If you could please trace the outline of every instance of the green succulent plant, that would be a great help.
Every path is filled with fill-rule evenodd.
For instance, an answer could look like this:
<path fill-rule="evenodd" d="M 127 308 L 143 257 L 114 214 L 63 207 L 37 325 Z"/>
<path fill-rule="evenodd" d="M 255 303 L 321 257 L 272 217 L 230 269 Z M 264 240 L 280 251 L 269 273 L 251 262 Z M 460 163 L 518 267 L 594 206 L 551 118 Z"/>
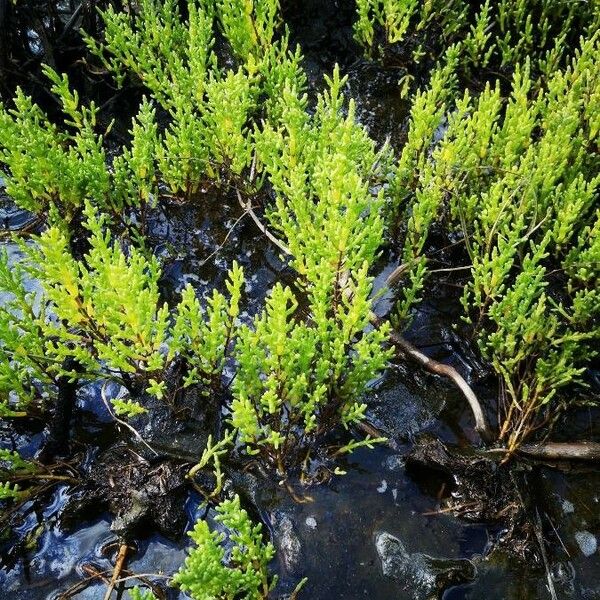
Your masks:
<path fill-rule="evenodd" d="M 277 581 L 268 573 L 268 565 L 275 553 L 273 545 L 263 541 L 261 524 L 254 525 L 245 510 L 241 508 L 239 496 L 235 495 L 233 499 L 221 502 L 216 508 L 217 515 L 214 519 L 223 526 L 227 533 L 212 532 L 206 521 L 200 519 L 189 533 L 195 545 L 190 551 L 181 569 L 175 574 L 173 581 L 194 600 L 233 600 L 239 598 L 250 600 L 264 600 Z M 230 547 L 226 549 L 225 541 Z"/>
<path fill-rule="evenodd" d="M 480 351 L 496 370 L 501 380 L 501 399 L 506 405 L 499 438 L 506 438 L 512 452 L 545 415 L 550 402 L 564 386 L 580 381 L 586 363 L 594 354 L 598 336 L 597 251 L 597 207 L 600 173 L 595 155 L 598 136 L 598 114 L 587 109 L 599 94 L 598 63 L 600 56 L 597 34 L 582 41 L 579 49 L 565 69 L 555 71 L 546 84 L 533 79 L 528 61 L 514 72 L 510 97 L 503 99 L 499 85 L 486 87 L 477 97 L 467 92 L 453 103 L 440 85 L 441 70 L 434 75 L 430 89 L 416 96 L 408 138 L 397 165 L 392 212 L 404 219 L 403 257 L 410 270 L 399 307 L 398 322 L 406 321 L 412 306 L 417 303 L 428 272 L 426 249 L 428 231 L 436 224 L 462 236 L 470 263 L 470 278 L 464 287 L 463 302 L 466 318 L 475 327 Z M 548 290 L 551 272 L 560 272 L 564 293 L 554 298 Z M 433 131 L 446 118 L 441 138 L 434 142 Z"/>

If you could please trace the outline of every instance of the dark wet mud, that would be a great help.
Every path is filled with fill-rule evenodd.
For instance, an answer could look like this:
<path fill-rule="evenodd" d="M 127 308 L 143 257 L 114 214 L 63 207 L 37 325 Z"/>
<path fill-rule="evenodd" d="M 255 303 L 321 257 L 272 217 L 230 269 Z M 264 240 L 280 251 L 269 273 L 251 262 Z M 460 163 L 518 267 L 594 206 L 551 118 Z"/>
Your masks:
<path fill-rule="evenodd" d="M 278 551 L 271 569 L 281 578 L 273 597 L 285 598 L 303 576 L 309 579 L 300 597 L 315 600 L 432 600 L 531 600 L 550 597 L 547 577 L 551 577 L 559 598 L 592 600 L 600 597 L 600 471 L 592 468 L 567 469 L 524 462 L 516 469 L 500 466 L 495 458 L 476 455 L 478 439 L 462 395 L 448 383 L 399 361 L 376 383 L 368 400 L 370 421 L 389 438 L 389 444 L 362 450 L 339 462 L 343 477 L 324 472 L 321 483 L 306 487 L 292 479 L 291 486 L 306 502 L 298 503 L 267 474 L 229 464 L 225 490 L 236 489 L 250 513 L 263 523 Z M 124 539 L 131 548 L 124 574 L 172 574 L 181 566 L 189 540 L 185 533 L 201 515 L 211 521 L 213 514 L 184 475 L 198 459 L 209 435 L 219 429 L 218 416 L 208 408 L 200 411 L 198 398 L 183 398 L 175 408 L 159 407 L 133 424 L 155 451 L 151 452 L 111 418 L 95 385 L 79 389 L 70 434 L 71 464 L 64 469 L 77 482 L 50 486 L 0 524 L 0 597 L 14 600 L 103 599 L 106 586 L 97 575 L 84 588 L 80 584 L 95 573 L 112 573 L 116 552 Z M 244 320 L 258 311 L 270 286 L 291 276 L 278 254 L 239 207 L 234 195 L 225 189 L 208 191 L 191 204 L 168 203 L 148 215 L 147 234 L 155 253 L 163 260 L 162 293 L 170 303 L 188 282 L 201 294 L 223 287 L 227 270 L 235 258 L 245 269 L 247 278 Z M 358 118 L 380 144 L 389 139 L 396 148 L 403 144 L 409 105 L 398 93 L 405 68 L 365 62 L 351 38 L 352 2 L 283 3 L 293 40 L 301 44 L 312 91 L 320 89 L 324 74 L 338 61 L 349 76 L 346 92 L 356 100 Z M 406 336 L 426 354 L 455 366 L 471 383 L 483 400 L 496 396 L 495 382 L 477 361 L 469 343 L 454 326 L 458 304 L 452 280 L 444 289 L 432 290 L 431 301 L 423 303 Z M 48 432 L 41 421 L 33 419 L 18 424 L 0 422 L 0 443 L 32 459 L 43 449 Z M 556 438 L 600 440 L 597 415 L 584 408 L 556 425 Z M 22 228 L 32 219 L 3 196 L 0 222 L 6 230 Z M 41 50 L 34 45 L 30 58 L 20 46 L 18 60 L 28 61 L 34 74 Z M 158 598 L 184 597 L 154 577 Z M 392 255 L 381 267 L 381 280 L 396 264 Z M 4 239 L 10 257 L 19 260 L 18 246 Z M 380 298 L 377 309 L 384 312 L 392 298 Z M 538 537 L 544 538 L 545 568 Z M 210 489 L 210 477 L 200 482 Z"/>

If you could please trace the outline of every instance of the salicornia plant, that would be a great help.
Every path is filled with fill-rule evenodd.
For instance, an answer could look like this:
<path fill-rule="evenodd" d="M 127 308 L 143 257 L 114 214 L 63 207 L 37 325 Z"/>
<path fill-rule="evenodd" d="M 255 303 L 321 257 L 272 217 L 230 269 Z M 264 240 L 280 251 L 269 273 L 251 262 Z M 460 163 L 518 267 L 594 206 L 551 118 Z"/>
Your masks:
<path fill-rule="evenodd" d="M 265 455 L 283 477 L 289 469 L 307 459 L 320 441 L 340 423 L 346 427 L 364 419 L 366 407 L 361 401 L 368 384 L 386 365 L 390 355 L 381 348 L 386 336 L 386 331 L 363 332 L 369 321 L 368 301 L 363 294 L 370 284 L 365 272 L 357 274 L 361 285 L 355 289 L 359 300 L 341 298 L 336 312 L 328 316 L 326 302 L 311 303 L 309 321 L 297 320 L 298 303 L 291 289 L 276 285 L 267 301 L 267 308 L 254 322 L 253 327 L 241 326 L 235 354 L 240 366 L 234 383 L 231 421 L 248 453 Z"/>
<path fill-rule="evenodd" d="M 469 72 L 475 67 L 479 69 L 494 65 L 510 69 L 529 57 L 541 72 L 548 74 L 559 65 L 566 55 L 568 46 L 576 41 L 579 35 L 594 32 L 600 24 L 600 10 L 595 2 L 576 3 L 565 0 L 510 0 L 470 2 L 463 0 L 419 2 L 415 0 L 356 0 L 357 19 L 354 24 L 355 39 L 370 53 L 376 51 L 384 54 L 388 45 L 402 45 L 411 51 L 413 59 L 418 61 L 429 52 L 436 59 L 449 44 L 457 44 L 461 52 L 461 66 Z"/>
<path fill-rule="evenodd" d="M 303 310 L 298 309 L 299 297 L 288 288 L 278 285 L 273 289 L 264 312 L 256 318 L 252 327 L 242 327 L 236 353 L 240 366 L 234 385 L 232 421 L 249 453 L 265 453 L 282 474 L 289 465 L 307 459 L 316 442 L 341 422 L 346 426 L 363 419 L 366 407 L 360 400 L 369 384 L 385 366 L 391 354 L 383 346 L 388 333 L 388 327 L 367 331 L 370 322 L 372 282 L 368 270 L 382 241 L 383 221 L 380 214 L 384 192 L 372 192 L 371 188 L 385 180 L 388 151 L 376 152 L 372 141 L 355 121 L 352 102 L 345 117 L 342 113 L 344 101 L 341 89 L 344 82 L 337 69 L 328 83 L 329 88 L 319 99 L 314 117 L 307 114 L 305 97 L 288 87 L 281 98 L 280 117 L 276 124 L 266 124 L 255 135 L 259 171 L 263 170 L 275 192 L 275 207 L 268 214 L 269 221 L 282 235 L 307 302 Z"/>
<path fill-rule="evenodd" d="M 268 574 L 268 565 L 275 553 L 273 545 L 263 541 L 261 524 L 254 525 L 247 513 L 240 505 L 240 498 L 236 495 L 233 499 L 221 502 L 216 509 L 218 514 L 215 519 L 225 528 L 226 534 L 211 530 L 205 520 L 199 520 L 189 534 L 195 544 L 178 573 L 174 576 L 173 581 L 194 600 L 235 600 L 239 598 L 250 600 L 266 600 L 277 579 Z"/>
<path fill-rule="evenodd" d="M 49 67 L 44 71 L 52 83 L 52 91 L 59 99 L 67 127 L 63 130 L 51 123 L 45 113 L 22 92 L 18 89 L 12 109 L 0 104 L 0 161 L 5 167 L 7 192 L 20 207 L 45 216 L 51 208 L 57 209 L 60 215 L 68 220 L 79 214 L 86 200 L 90 201 L 103 210 L 111 211 L 122 208 L 123 201 L 137 203 L 141 199 L 136 195 L 120 196 L 114 193 L 113 180 L 122 177 L 121 171 L 111 174 L 107 167 L 107 159 L 102 135 L 96 132 L 97 109 L 92 102 L 88 107 L 81 105 L 77 92 L 70 89 L 66 76 L 60 76 Z M 126 167 L 128 161 L 123 161 L 118 167 Z M 154 173 L 148 172 L 146 177 L 151 177 Z M 146 187 L 150 186 L 150 182 L 144 181 Z"/>
<path fill-rule="evenodd" d="M 3 335 L 0 344 L 0 381 L 3 411 L 14 412 L 40 395 L 40 386 L 56 386 L 59 378 L 65 376 L 74 380 L 118 380 L 136 396 L 145 391 L 159 398 L 166 395 L 166 379 L 174 360 L 182 361 L 185 369 L 184 386 L 196 385 L 218 387 L 236 319 L 243 281 L 241 270 L 235 264 L 228 285 L 231 296 L 229 301 L 216 290 L 205 307 L 198 301 L 191 286 L 186 287 L 173 315 L 161 300 L 158 286 L 160 268 L 157 260 L 132 246 L 126 250 L 110 236 L 106 228 L 106 218 L 98 215 L 89 203 L 85 210 L 84 226 L 89 232 L 89 249 L 79 261 L 72 256 L 67 233 L 57 226 L 50 227 L 31 244 L 23 247 L 27 259 L 10 270 L 6 255 L 0 262 L 0 285 L 12 298 L 0 311 L 0 325 Z M 26 270 L 41 286 L 40 296 L 25 291 L 23 280 Z M 131 414 L 136 411 L 136 403 L 116 401 L 118 410 Z M 18 376 L 19 385 L 12 381 Z"/>
<path fill-rule="evenodd" d="M 435 102 L 415 104 L 408 140 L 397 167 L 395 210 L 407 216 L 403 255 L 412 271 L 400 312 L 404 318 L 421 290 L 426 272 L 425 240 L 433 224 L 444 225 L 455 235 L 462 235 L 471 268 L 471 279 L 466 283 L 463 300 L 467 318 L 477 333 L 480 350 L 500 376 L 502 411 L 501 439 L 507 439 L 510 452 L 548 415 L 549 404 L 560 388 L 580 380 L 586 360 L 594 353 L 599 334 L 597 283 L 597 204 L 600 172 L 594 153 L 598 137 L 598 114 L 586 108 L 599 96 L 600 82 L 598 76 L 599 44 L 597 35 L 583 42 L 567 68 L 556 71 L 546 84 L 532 80 L 528 63 L 515 70 L 510 98 L 503 99 L 499 85 L 489 86 L 476 98 L 466 92 L 447 113 L 444 131 L 437 143 L 431 137 L 431 123 L 439 123 L 445 107 Z M 550 281 L 560 282 L 563 292 L 549 294 Z M 433 88 L 420 98 L 436 98 Z M 406 163 L 418 167 L 414 172 L 406 170 Z"/>
<path fill-rule="evenodd" d="M 252 147 L 249 134 L 253 118 L 259 116 L 258 99 L 269 109 L 270 98 L 276 98 L 285 84 L 293 82 L 303 86 L 305 76 L 299 66 L 300 54 L 289 52 L 287 35 L 274 39 L 278 21 L 278 2 L 188 1 L 186 21 L 180 16 L 177 2 L 171 0 L 161 3 L 144 0 L 135 14 L 126 14 L 110 8 L 101 13 L 105 24 L 105 42 L 99 43 L 91 37 L 87 39 L 89 47 L 122 85 L 128 74 L 137 78 L 169 115 L 167 127 L 156 140 L 156 165 L 158 176 L 166 185 L 170 193 L 189 197 L 198 191 L 203 182 L 219 183 L 233 176 L 238 177 L 251 163 Z M 213 47 L 216 19 L 239 63 L 230 68 L 220 68 Z"/>

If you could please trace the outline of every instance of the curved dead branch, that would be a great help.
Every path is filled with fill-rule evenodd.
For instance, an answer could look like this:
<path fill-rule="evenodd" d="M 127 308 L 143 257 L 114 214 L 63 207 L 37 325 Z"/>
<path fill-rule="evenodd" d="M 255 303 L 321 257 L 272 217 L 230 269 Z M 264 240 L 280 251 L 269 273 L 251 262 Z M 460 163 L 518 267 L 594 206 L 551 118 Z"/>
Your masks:
<path fill-rule="evenodd" d="M 396 332 L 392 331 L 390 334 L 390 340 L 395 347 L 403 356 L 412 360 L 417 363 L 426 370 L 437 375 L 450 379 L 461 391 L 468 403 L 475 421 L 475 429 L 478 433 L 484 442 L 488 443 L 494 441 L 494 436 L 489 424 L 477 397 L 467 382 L 454 367 L 435 360 L 429 357 L 420 351 Z M 371 314 L 371 322 L 376 326 L 381 326 L 382 322 L 376 315 Z"/>
<path fill-rule="evenodd" d="M 569 442 L 565 443 L 555 442 L 551 442 L 536 444 L 522 444 L 518 450 L 519 454 L 544 460 L 558 460 L 581 461 L 596 462 L 600 463 L 600 443 L 585 441 L 580 442 Z"/>
<path fill-rule="evenodd" d="M 249 198 L 245 203 L 238 189 L 236 191 L 239 203 L 242 208 L 252 219 L 260 231 L 287 256 L 291 256 L 290 250 L 277 238 L 272 234 L 260 220 L 254 211 Z"/>

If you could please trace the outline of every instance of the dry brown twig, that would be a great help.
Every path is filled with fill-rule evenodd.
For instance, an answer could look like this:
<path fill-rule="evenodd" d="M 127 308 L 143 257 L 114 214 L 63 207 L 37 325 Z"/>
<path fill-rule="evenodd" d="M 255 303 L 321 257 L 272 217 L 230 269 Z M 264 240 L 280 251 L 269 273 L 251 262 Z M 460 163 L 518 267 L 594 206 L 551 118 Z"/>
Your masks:
<path fill-rule="evenodd" d="M 432 359 L 420 351 L 396 332 L 390 332 L 390 339 L 396 348 L 406 357 L 411 359 L 419 364 L 425 369 L 430 372 L 450 379 L 460 389 L 468 403 L 475 421 L 475 429 L 485 442 L 489 442 L 493 441 L 494 437 L 479 401 L 472 389 L 466 381 L 455 368 L 451 366 Z M 381 326 L 381 319 L 374 315 L 370 322 L 376 325 Z"/>
<path fill-rule="evenodd" d="M 283 254 L 290 256 L 291 254 L 290 250 L 266 228 L 254 211 L 249 198 L 245 203 L 239 190 L 236 190 L 239 203 L 242 208 L 252 219 L 260 231 L 275 245 L 281 250 Z"/>
<path fill-rule="evenodd" d="M 563 443 L 555 442 L 546 442 L 542 444 L 522 444 L 518 450 L 518 453 L 532 458 L 536 458 L 542 460 L 570 460 L 592 462 L 600 463 L 600 443 L 585 441 L 580 442 L 567 442 Z"/>
<path fill-rule="evenodd" d="M 57 596 L 57 600 L 68 600 L 77 595 L 91 585 L 97 578 L 103 581 L 108 585 L 110 580 L 105 576 L 106 572 L 99 571 L 90 565 L 84 564 L 81 568 L 88 576 L 84 579 L 77 582 L 66 590 L 67 591 L 61 593 Z"/>
<path fill-rule="evenodd" d="M 119 577 L 123 569 L 127 556 L 127 554 L 130 548 L 126 543 L 122 543 L 119 548 L 115 563 L 115 567 L 111 578 L 104 596 L 104 600 L 110 600 L 110 597 L 119 579 Z"/>

